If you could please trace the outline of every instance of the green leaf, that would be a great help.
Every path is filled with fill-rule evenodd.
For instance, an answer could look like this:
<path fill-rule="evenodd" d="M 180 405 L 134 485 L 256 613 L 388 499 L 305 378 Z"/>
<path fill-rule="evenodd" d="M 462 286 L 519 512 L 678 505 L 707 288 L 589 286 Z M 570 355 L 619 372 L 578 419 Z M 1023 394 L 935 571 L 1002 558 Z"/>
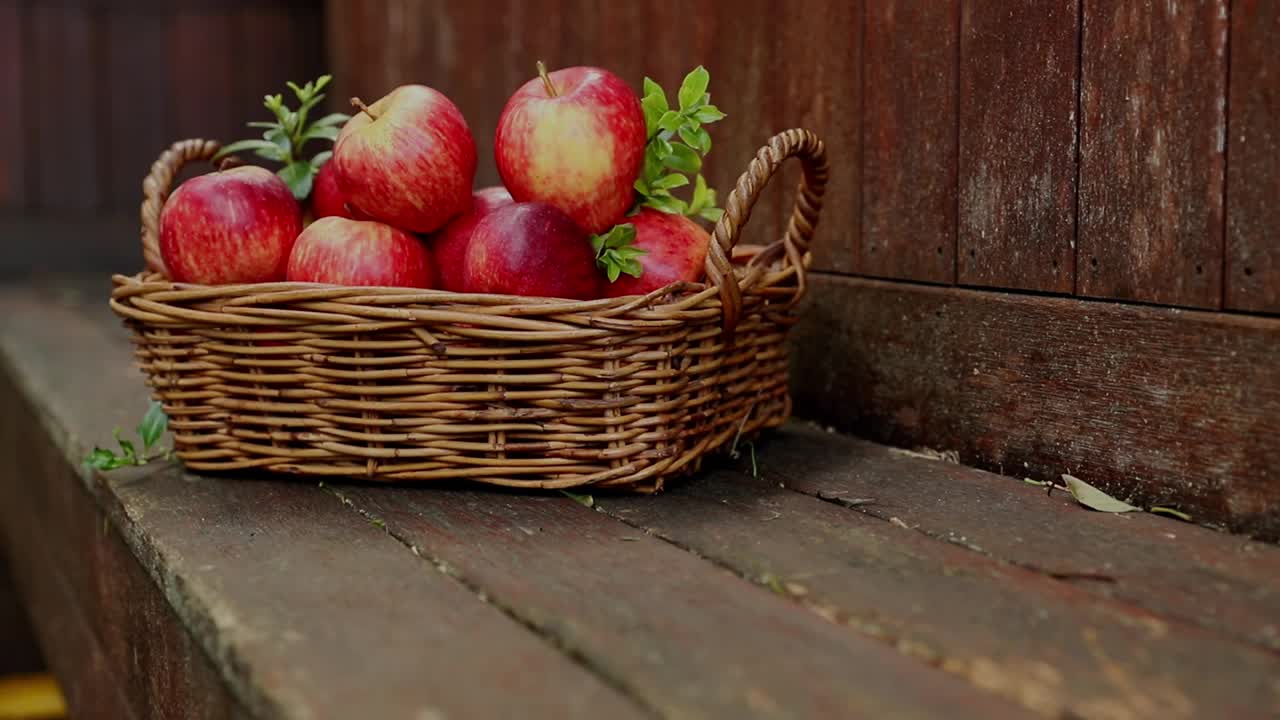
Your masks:
<path fill-rule="evenodd" d="M 300 136 L 300 145 L 310 140 L 319 138 L 332 141 L 336 140 L 340 130 L 338 127 L 332 126 L 317 127 L 313 125 Z"/>
<path fill-rule="evenodd" d="M 666 109 L 667 103 L 665 92 L 659 84 L 651 78 L 646 76 L 643 81 L 643 97 L 653 97 L 661 102 L 664 110 Z"/>
<path fill-rule="evenodd" d="M 323 90 L 332 80 L 332 74 L 326 74 L 319 77 L 315 80 L 315 89 L 317 92 Z"/>
<path fill-rule="evenodd" d="M 691 200 L 689 204 L 689 212 L 698 213 L 710 204 L 710 199 L 708 193 L 708 188 L 704 177 L 699 173 L 695 179 L 694 189 Z"/>
<path fill-rule="evenodd" d="M 256 121 L 247 122 L 247 126 L 251 127 L 273 129 L 279 127 L 278 123 L 274 122 Z"/>
<path fill-rule="evenodd" d="M 643 206 L 650 207 L 671 214 L 685 214 L 686 208 L 686 204 L 678 198 L 670 196 L 652 196 L 644 199 Z"/>
<path fill-rule="evenodd" d="M 577 494 L 564 490 L 560 490 L 563 494 L 588 508 L 593 508 L 595 504 L 592 496 L 588 494 Z"/>
<path fill-rule="evenodd" d="M 688 185 L 689 181 L 687 177 L 680 174 L 673 173 L 662 177 L 652 183 L 652 187 L 658 189 L 668 190 Z"/>
<path fill-rule="evenodd" d="M 1149 509 L 1149 513 L 1167 515 L 1176 518 L 1185 522 L 1193 522 L 1192 517 L 1186 513 L 1172 508 L 1160 506 L 1156 506 Z"/>
<path fill-rule="evenodd" d="M 291 81 L 286 81 L 286 86 L 293 90 L 299 100 L 305 100 L 310 94 L 310 89 L 304 92 L 303 88 L 298 86 L 297 84 Z"/>
<path fill-rule="evenodd" d="M 120 430 L 117 428 L 114 435 L 122 451 L 124 460 L 129 464 L 138 464 L 139 460 L 134 444 L 130 441 L 120 437 Z"/>
<path fill-rule="evenodd" d="M 676 147 L 665 138 L 660 137 L 653 139 L 653 146 L 655 149 L 655 156 L 661 160 L 664 160 L 675 152 L 674 148 Z"/>
<path fill-rule="evenodd" d="M 327 150 L 316 154 L 316 155 L 311 158 L 310 163 L 311 167 L 318 171 L 332 156 L 334 152 Z"/>
<path fill-rule="evenodd" d="M 112 451 L 100 448 L 95 446 L 85 460 L 89 466 L 99 470 L 108 470 L 115 469 L 124 465 L 123 459 L 115 455 Z"/>
<path fill-rule="evenodd" d="M 674 144 L 671 146 L 671 152 L 663 157 L 663 161 L 666 166 L 677 171 L 688 173 L 697 173 L 701 167 L 701 159 L 693 149 L 684 145 Z"/>
<path fill-rule="evenodd" d="M 610 282 L 614 282 L 624 272 L 639 278 L 644 268 L 636 259 L 648 251 L 633 246 L 636 235 L 635 226 L 629 223 L 616 225 L 603 235 L 594 235 L 591 239 L 592 246 L 597 254 L 597 265 L 605 270 Z"/>
<path fill-rule="evenodd" d="M 153 401 L 147 411 L 137 429 L 137 433 L 143 443 L 144 451 L 149 451 L 166 430 L 168 421 L 167 417 L 161 404 Z"/>
<path fill-rule="evenodd" d="M 1139 508 L 1128 503 L 1117 499 L 1078 479 L 1068 474 L 1063 474 L 1062 478 L 1065 482 L 1071 495 L 1082 505 L 1101 512 L 1120 513 L 1139 511 Z"/>
<path fill-rule="evenodd" d="M 309 162 L 301 161 L 291 163 L 276 173 L 288 185 L 295 198 L 300 201 L 305 200 L 311 191 L 314 177 L 316 170 Z"/>
<path fill-rule="evenodd" d="M 727 116 L 714 105 L 706 104 L 699 108 L 693 113 L 692 117 L 701 123 L 713 123 L 722 119 Z"/>
<path fill-rule="evenodd" d="M 279 147 L 277 144 L 264 139 L 250 139 L 234 142 L 225 146 L 212 158 L 216 160 L 241 151 L 248 150 L 269 150 L 278 151 Z"/>
<path fill-rule="evenodd" d="M 723 210 L 715 207 L 710 207 L 700 210 L 697 214 L 701 217 L 712 222 L 718 222 L 723 215 Z"/>
<path fill-rule="evenodd" d="M 703 66 L 699 65 L 685 77 L 678 94 L 681 111 L 695 108 L 706 92 L 709 84 L 709 73 Z"/>
<path fill-rule="evenodd" d="M 344 124 L 350 119 L 350 115 L 342 113 L 332 113 L 312 122 L 310 127 L 319 127 L 340 126 Z"/>
<path fill-rule="evenodd" d="M 681 127 L 679 131 L 680 138 L 690 147 L 696 150 L 703 155 L 709 153 L 711 142 L 710 137 L 706 130 L 699 127 L 695 128 Z"/>
<path fill-rule="evenodd" d="M 662 130 L 672 131 L 673 132 L 679 129 L 684 121 L 683 117 L 679 112 L 670 110 L 662 115 L 658 122 L 658 128 Z"/>

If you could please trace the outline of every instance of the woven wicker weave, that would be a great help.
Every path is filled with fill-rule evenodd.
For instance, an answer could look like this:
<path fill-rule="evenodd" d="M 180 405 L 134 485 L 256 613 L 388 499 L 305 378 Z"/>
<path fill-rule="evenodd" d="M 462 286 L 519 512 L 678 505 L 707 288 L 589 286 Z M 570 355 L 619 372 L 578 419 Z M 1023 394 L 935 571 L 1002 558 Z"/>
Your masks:
<path fill-rule="evenodd" d="M 823 144 L 809 131 L 791 130 L 776 135 L 759 151 L 729 196 L 707 257 L 707 285 L 681 283 L 643 297 L 574 301 L 395 288 L 342 287 L 295 283 L 212 286 L 179 285 L 166 279 L 157 245 L 158 216 L 175 176 L 187 162 L 209 160 L 220 147 L 210 140 L 177 142 L 157 160 L 145 182 L 141 238 L 148 271 L 135 276 L 115 276 L 111 306 L 133 331 L 141 368 L 170 418 L 176 454 L 191 470 L 221 472 L 253 468 L 310 476 L 349 476 L 389 481 L 462 479 L 507 486 L 562 488 L 589 485 L 656 491 L 667 478 L 696 469 L 705 454 L 786 419 L 789 413 L 786 335 L 805 284 L 808 250 L 827 176 Z M 750 253 L 733 248 L 761 189 L 786 157 L 800 158 L 805 172 L 784 238 Z"/>

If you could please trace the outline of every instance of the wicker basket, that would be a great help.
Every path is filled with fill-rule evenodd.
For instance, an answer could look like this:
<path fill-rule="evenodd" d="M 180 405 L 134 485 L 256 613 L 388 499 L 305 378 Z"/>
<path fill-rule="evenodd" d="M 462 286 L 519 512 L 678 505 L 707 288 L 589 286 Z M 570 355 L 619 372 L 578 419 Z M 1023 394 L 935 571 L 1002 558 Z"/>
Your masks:
<path fill-rule="evenodd" d="M 386 481 L 463 479 L 504 486 L 562 488 L 588 485 L 656 492 L 666 479 L 697 468 L 703 456 L 759 429 L 779 425 L 790 414 L 786 336 L 805 285 L 810 242 L 827 176 L 823 143 L 807 130 L 789 130 L 776 135 L 756 155 L 727 199 L 724 216 L 716 226 L 706 264 L 708 284 L 679 283 L 643 297 L 577 301 L 393 288 L 348 287 L 293 283 L 199 286 L 168 281 L 158 251 L 158 216 L 175 176 L 186 163 L 210 159 L 220 146 L 209 140 L 178 141 L 156 161 L 144 183 L 142 238 L 147 273 L 115 277 L 110 307 L 130 326 L 146 380 L 169 416 L 176 454 L 191 471 L 227 472 L 252 468 L 308 476 L 344 476 Z M 761 189 L 782 162 L 795 155 L 805 170 L 787 232 L 778 242 L 746 251 L 734 247 Z"/>

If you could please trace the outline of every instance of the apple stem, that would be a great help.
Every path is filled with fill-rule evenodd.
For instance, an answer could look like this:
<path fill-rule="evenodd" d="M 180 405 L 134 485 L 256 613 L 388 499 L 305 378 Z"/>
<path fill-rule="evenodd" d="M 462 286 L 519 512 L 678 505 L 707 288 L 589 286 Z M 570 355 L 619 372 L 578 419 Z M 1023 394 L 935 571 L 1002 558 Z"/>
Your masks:
<path fill-rule="evenodd" d="M 538 73 L 543 82 L 547 92 L 550 97 L 557 97 L 559 93 L 551 80 L 545 63 L 539 60 L 536 64 Z"/>
<path fill-rule="evenodd" d="M 371 119 L 375 120 L 379 117 L 369 109 L 370 108 L 361 100 L 357 97 L 352 97 L 350 100 L 352 106 L 357 108 L 362 112 L 368 115 Z"/>

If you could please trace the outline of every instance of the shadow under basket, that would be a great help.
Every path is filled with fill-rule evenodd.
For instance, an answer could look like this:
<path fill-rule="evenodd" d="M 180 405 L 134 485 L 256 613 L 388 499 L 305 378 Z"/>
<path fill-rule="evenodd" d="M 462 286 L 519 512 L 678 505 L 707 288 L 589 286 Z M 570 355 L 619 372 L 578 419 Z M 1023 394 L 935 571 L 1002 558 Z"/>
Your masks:
<path fill-rule="evenodd" d="M 115 277 L 110 305 L 133 332 L 137 357 L 149 385 L 169 417 L 176 455 L 190 471 L 219 473 L 253 468 L 314 478 L 332 476 L 389 481 L 466 480 L 504 486 L 547 488 L 614 487 L 654 493 L 669 478 L 698 469 L 703 456 L 785 420 L 789 414 L 787 334 L 804 291 L 811 239 L 828 175 L 822 142 L 811 132 L 796 129 L 779 133 L 758 152 L 728 198 L 707 254 L 707 283 L 678 283 L 645 296 L 584 301 L 458 293 L 430 290 L 285 283 L 203 286 L 170 282 L 158 253 L 159 214 L 174 178 L 185 163 L 210 160 L 220 147 L 210 140 L 178 141 L 157 160 L 144 183 L 142 233 L 147 272 Z M 784 238 L 764 247 L 734 248 L 760 191 L 784 160 L 795 156 L 805 168 Z"/>

